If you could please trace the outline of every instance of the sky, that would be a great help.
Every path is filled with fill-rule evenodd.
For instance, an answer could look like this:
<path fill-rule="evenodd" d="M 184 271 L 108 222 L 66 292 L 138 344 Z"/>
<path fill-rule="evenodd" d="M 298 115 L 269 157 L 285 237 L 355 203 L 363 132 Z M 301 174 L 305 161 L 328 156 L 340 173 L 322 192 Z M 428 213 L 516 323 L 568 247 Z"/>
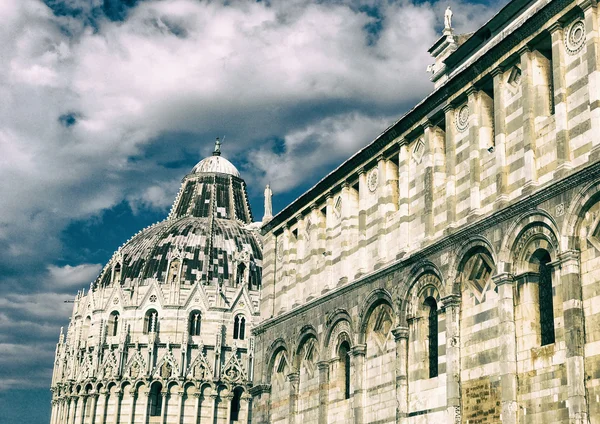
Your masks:
<path fill-rule="evenodd" d="M 222 154 L 236 165 L 247 183 L 255 220 L 263 218 L 263 186 L 269 182 L 274 193 L 273 210 L 279 211 L 384 130 L 434 89 L 425 68 L 433 61 L 426 51 L 442 33 L 444 8 L 451 4 L 456 33 L 476 30 L 508 1 L 320 0 L 212 0 L 0 0 L 0 8 L 0 320 L 0 423 L 49 423 L 50 388 L 54 352 L 61 326 L 67 326 L 72 304 L 64 303 L 92 282 L 115 250 L 137 231 L 166 217 L 183 177 L 199 160 L 211 154 L 215 137 L 223 137 Z"/>

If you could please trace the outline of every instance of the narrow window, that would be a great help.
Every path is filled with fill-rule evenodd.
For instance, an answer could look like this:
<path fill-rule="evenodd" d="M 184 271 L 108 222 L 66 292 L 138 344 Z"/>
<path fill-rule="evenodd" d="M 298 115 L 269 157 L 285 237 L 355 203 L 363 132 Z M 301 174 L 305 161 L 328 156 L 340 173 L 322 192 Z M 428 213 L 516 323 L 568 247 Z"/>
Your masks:
<path fill-rule="evenodd" d="M 240 263 L 237 268 L 236 285 L 236 287 L 239 287 L 244 281 L 244 275 L 246 267 L 245 266 L 243 263 Z"/>
<path fill-rule="evenodd" d="M 121 281 L 121 275 L 122 267 L 120 263 L 118 263 L 114 266 L 113 273 L 114 271 L 113 278 L 113 282 L 118 283 L 122 282 Z"/>
<path fill-rule="evenodd" d="M 157 332 L 157 328 L 158 316 L 156 310 L 151 309 L 146 312 L 144 322 L 144 334 L 148 334 L 150 333 Z"/>
<path fill-rule="evenodd" d="M 350 371 L 351 367 L 350 362 L 350 357 L 349 353 L 350 349 L 348 342 L 344 341 L 340 346 L 339 353 L 340 377 L 343 378 L 344 384 L 344 399 L 350 399 Z"/>
<path fill-rule="evenodd" d="M 544 251 L 544 255 L 540 257 L 539 270 L 539 309 L 540 317 L 541 339 L 541 346 L 555 343 L 555 335 L 553 310 L 552 271 L 549 265 L 550 257 L 548 253 Z"/>
<path fill-rule="evenodd" d="M 149 402 L 150 400 L 150 416 L 161 416 L 162 402 L 161 396 L 162 386 L 160 383 L 155 383 L 151 389 L 150 396 Z"/>
<path fill-rule="evenodd" d="M 238 340 L 244 340 L 245 336 L 245 319 L 246 318 L 241 315 L 237 315 L 234 320 L 233 337 L 234 339 Z"/>
<path fill-rule="evenodd" d="M 192 336 L 199 336 L 200 334 L 200 329 L 201 319 L 200 312 L 198 311 L 194 311 L 190 313 L 189 322 L 189 335 Z"/>
<path fill-rule="evenodd" d="M 430 297 L 425 300 L 425 305 L 429 306 L 428 327 L 428 345 L 429 367 L 429 378 L 433 378 L 438 376 L 438 327 L 437 304 L 434 298 Z"/>
<path fill-rule="evenodd" d="M 109 320 L 108 331 L 108 335 L 111 336 L 118 336 L 119 322 L 120 317 L 118 312 L 117 311 L 113 311 L 110 316 Z"/>

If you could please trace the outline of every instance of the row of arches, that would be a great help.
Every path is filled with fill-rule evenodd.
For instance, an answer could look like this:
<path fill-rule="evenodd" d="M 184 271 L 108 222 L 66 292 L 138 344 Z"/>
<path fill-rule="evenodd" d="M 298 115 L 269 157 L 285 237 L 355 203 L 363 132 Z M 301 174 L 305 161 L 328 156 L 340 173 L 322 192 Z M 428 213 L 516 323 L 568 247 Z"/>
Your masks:
<path fill-rule="evenodd" d="M 477 352 L 476 320 L 508 299 L 512 313 L 512 330 L 516 336 L 517 351 L 553 345 L 563 323 L 563 299 L 561 285 L 568 271 L 561 268 L 569 255 L 564 249 L 577 251 L 587 239 L 560 235 L 559 226 L 548 213 L 538 210 L 526 214 L 508 227 L 503 239 L 494 243 L 479 235 L 434 261 L 422 260 L 395 283 L 390 291 L 379 289 L 370 294 L 358 313 L 353 315 L 342 309 L 330 313 L 323 331 L 317 333 L 318 322 L 306 325 L 296 340 L 277 339 L 267 351 L 264 381 L 272 385 L 268 408 L 272 422 L 284 421 L 286 412 L 292 410 L 303 419 L 313 419 L 314 405 L 327 398 L 329 419 L 333 422 L 341 421 L 331 417 L 335 404 L 351 398 L 358 392 L 363 393 L 362 405 L 375 405 L 397 395 L 398 388 L 393 385 L 400 371 L 406 379 L 407 403 L 423 410 L 435 410 L 445 407 L 447 380 L 455 378 L 448 374 L 448 368 L 454 367 L 453 373 L 460 373 L 460 358 L 449 364 L 452 349 L 472 352 L 473 361 L 477 363 Z M 563 224 L 563 232 L 581 233 L 581 218 L 576 208 L 572 207 Z M 325 394 L 314 388 L 323 385 L 311 370 L 311 364 L 328 372 Z M 578 200 L 592 205 L 600 198 L 600 194 L 583 196 Z M 599 233 L 600 225 L 596 221 L 586 233 Z M 435 404 L 428 399 L 444 399 L 444 404 Z M 370 411 L 369 421 L 375 419 L 376 411 Z M 444 384 L 434 382 L 440 376 L 444 376 Z M 404 371 L 397 359 L 406 360 Z M 389 418 L 378 415 L 377 420 Z"/>
<path fill-rule="evenodd" d="M 245 386 L 211 383 L 202 384 L 155 381 L 151 382 L 126 380 L 119 382 L 112 382 L 74 386 L 70 390 L 64 389 L 64 393 L 53 401 L 51 424 L 67 422 L 96 423 L 136 423 L 159 422 L 163 423 L 198 422 L 210 422 L 220 424 L 241 423 L 249 421 L 251 404 L 249 395 Z"/>

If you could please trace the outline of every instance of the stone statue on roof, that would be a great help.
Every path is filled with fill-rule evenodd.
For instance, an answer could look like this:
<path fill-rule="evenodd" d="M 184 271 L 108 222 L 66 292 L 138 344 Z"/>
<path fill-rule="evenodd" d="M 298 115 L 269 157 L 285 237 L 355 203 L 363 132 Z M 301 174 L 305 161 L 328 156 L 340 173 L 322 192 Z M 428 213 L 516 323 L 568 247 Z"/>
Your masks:
<path fill-rule="evenodd" d="M 447 8 L 444 15 L 444 23 L 445 29 L 449 30 L 450 29 L 452 28 L 452 19 L 453 13 L 451 10 L 450 6 L 447 6 Z"/>
<path fill-rule="evenodd" d="M 265 221 L 272 218 L 272 191 L 269 184 L 267 184 L 264 193 L 264 214 L 263 221 Z"/>

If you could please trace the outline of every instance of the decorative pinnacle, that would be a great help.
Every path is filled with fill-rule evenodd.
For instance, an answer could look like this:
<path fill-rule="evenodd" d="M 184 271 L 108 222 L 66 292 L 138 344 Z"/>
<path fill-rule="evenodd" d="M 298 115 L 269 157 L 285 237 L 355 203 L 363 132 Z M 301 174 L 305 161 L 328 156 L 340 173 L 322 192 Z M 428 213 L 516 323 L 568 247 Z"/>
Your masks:
<path fill-rule="evenodd" d="M 213 152 L 213 156 L 220 156 L 221 154 L 220 148 L 221 144 L 219 137 L 217 137 L 215 143 L 215 147 Z"/>

